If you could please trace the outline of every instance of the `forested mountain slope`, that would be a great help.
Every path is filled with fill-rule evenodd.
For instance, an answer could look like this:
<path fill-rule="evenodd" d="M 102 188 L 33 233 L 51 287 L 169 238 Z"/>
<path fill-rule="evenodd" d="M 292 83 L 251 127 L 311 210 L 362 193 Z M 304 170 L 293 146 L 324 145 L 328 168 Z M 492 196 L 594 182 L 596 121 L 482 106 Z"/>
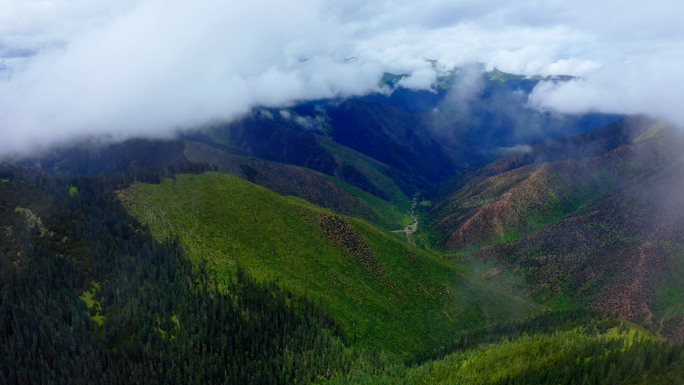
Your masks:
<path fill-rule="evenodd" d="M 390 364 L 368 367 L 354 367 L 349 375 L 336 377 L 319 383 L 334 384 L 497 384 L 553 384 L 557 385 L 572 384 L 683 384 L 682 346 L 660 341 L 637 325 L 596 312 L 574 311 L 542 315 L 525 321 L 493 326 L 462 334 L 450 348 L 446 348 L 438 354 L 439 358 L 411 366 L 403 364 Z"/>
<path fill-rule="evenodd" d="M 171 177 L 169 170 L 150 170 L 134 174 L 81 178 L 27 177 L 23 170 L 0 170 L 0 355 L 0 384 L 56 383 L 105 384 L 150 383 L 279 383 L 308 382 L 318 377 L 347 372 L 357 361 L 358 353 L 343 346 L 344 334 L 327 313 L 310 300 L 283 289 L 273 281 L 257 282 L 241 268 L 235 269 L 219 286 L 205 267 L 189 260 L 176 242 L 156 242 L 148 231 L 128 216 L 114 194 L 115 187 L 135 181 L 158 182 L 160 176 Z M 175 171 L 200 172 L 207 166 L 187 165 Z"/>

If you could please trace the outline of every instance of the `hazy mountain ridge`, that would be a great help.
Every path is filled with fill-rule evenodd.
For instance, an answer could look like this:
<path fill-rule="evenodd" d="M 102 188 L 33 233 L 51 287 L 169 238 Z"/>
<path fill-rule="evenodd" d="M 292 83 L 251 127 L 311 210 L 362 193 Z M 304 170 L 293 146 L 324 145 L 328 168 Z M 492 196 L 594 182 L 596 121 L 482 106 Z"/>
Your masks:
<path fill-rule="evenodd" d="M 505 238 L 506 228 L 524 233 L 573 212 L 603 195 L 635 182 L 636 178 L 674 160 L 677 155 L 676 146 L 669 138 L 660 138 L 659 143 L 643 142 L 625 145 L 602 147 L 598 150 L 589 150 L 581 143 L 577 146 L 558 143 L 537 145 L 522 153 L 504 157 L 483 168 L 457 178 L 452 182 L 440 187 L 435 193 L 438 198 L 429 214 L 435 221 L 434 226 L 447 226 L 438 233 L 445 237 L 451 233 L 452 240 L 442 244 L 447 250 L 491 242 L 495 240 L 495 234 Z M 647 120 L 633 136 L 635 138 L 655 124 Z M 463 231 L 460 237 L 446 229 L 455 226 Z M 485 232 L 480 237 L 469 233 L 469 228 Z M 593 132 L 576 138 L 584 141 L 584 136 L 593 137 Z M 487 227 L 494 222 L 498 224 L 493 228 Z M 631 127 L 627 120 L 623 126 Z M 617 124 L 607 128 L 614 128 Z"/>
<path fill-rule="evenodd" d="M 402 202 L 390 203 L 345 183 L 340 180 L 306 168 L 252 158 L 233 155 L 219 149 L 199 143 L 186 141 L 184 154 L 190 161 L 210 163 L 218 167 L 218 171 L 238 176 L 251 182 L 267 188 L 281 195 L 300 197 L 319 206 L 332 209 L 342 214 L 363 218 L 387 228 L 397 228 L 405 215 L 403 208 L 408 204 Z M 397 196 L 402 193 L 398 191 Z"/>

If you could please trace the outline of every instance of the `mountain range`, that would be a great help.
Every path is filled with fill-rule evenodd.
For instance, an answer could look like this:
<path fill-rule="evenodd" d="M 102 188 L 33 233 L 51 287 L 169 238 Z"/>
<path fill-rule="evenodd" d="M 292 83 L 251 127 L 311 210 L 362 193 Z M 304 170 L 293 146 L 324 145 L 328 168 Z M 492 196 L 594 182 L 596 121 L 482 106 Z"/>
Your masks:
<path fill-rule="evenodd" d="M 404 75 L 385 74 L 380 84 L 385 91 L 353 99 L 308 101 L 288 108 L 258 107 L 240 119 L 197 127 L 171 140 L 144 138 L 118 143 L 84 142 L 0 164 L 0 227 L 2 294 L 0 383 L 26 383 L 70 377 L 89 382 L 422 383 L 602 383 L 605 379 L 638 383 L 670 383 L 681 380 L 684 333 L 684 219 L 682 138 L 676 128 L 647 116 L 561 115 L 528 107 L 527 96 L 541 80 L 568 81 L 570 77 L 530 78 L 475 67 L 456 68 L 430 91 L 412 91 L 399 86 Z M 398 232 L 410 225 L 418 231 Z"/>

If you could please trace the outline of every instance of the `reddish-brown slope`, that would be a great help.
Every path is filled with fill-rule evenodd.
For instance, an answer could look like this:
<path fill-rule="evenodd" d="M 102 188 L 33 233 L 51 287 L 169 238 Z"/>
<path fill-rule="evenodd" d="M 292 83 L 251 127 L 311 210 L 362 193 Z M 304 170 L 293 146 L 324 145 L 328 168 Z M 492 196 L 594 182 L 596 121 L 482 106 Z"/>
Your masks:
<path fill-rule="evenodd" d="M 444 250 L 452 251 L 510 239 L 520 234 L 528 233 L 569 215 L 600 200 L 605 194 L 630 184 L 641 174 L 653 171 L 674 157 L 675 153 L 664 138 L 620 147 L 594 158 L 528 165 L 485 178 L 476 183 L 465 183 L 463 187 L 447 197 L 437 201 L 430 215 L 429 227 L 436 234 L 441 234 L 436 239 L 437 245 Z"/>
<path fill-rule="evenodd" d="M 476 249 L 467 254 L 472 261 L 486 262 L 489 269 L 509 272 L 520 278 L 519 285 L 528 294 L 554 308 L 585 306 L 616 312 L 623 317 L 649 325 L 664 338 L 684 341 L 684 155 L 684 139 L 672 133 L 654 136 L 652 126 L 642 131 L 641 139 L 618 146 L 594 157 L 514 166 L 515 162 L 496 161 L 485 171 L 473 171 L 452 193 L 435 200 L 427 226 L 433 245 L 448 251 Z M 487 279 L 500 280 L 496 275 Z"/>

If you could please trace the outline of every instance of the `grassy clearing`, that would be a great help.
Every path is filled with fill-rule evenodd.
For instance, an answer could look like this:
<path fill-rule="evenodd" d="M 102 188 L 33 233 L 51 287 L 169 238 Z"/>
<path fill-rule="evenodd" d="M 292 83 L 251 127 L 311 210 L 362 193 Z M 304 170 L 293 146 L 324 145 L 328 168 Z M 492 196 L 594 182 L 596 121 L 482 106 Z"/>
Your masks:
<path fill-rule="evenodd" d="M 373 259 L 370 266 L 352 257 L 348 251 L 329 240 L 321 229 L 320 216 L 332 213 L 298 198 L 284 197 L 234 176 L 216 173 L 206 173 L 201 175 L 177 175 L 176 181 L 168 180 L 159 185 L 135 185 L 127 195 L 126 206 L 140 221 L 150 226 L 155 236 L 161 239 L 176 235 L 190 256 L 197 261 L 206 261 L 220 283 L 239 262 L 257 279 L 275 278 L 288 288 L 310 296 L 321 302 L 346 329 L 350 339 L 363 346 L 383 348 L 396 353 L 410 354 L 421 351 L 452 337 L 456 331 L 528 315 L 535 311 L 528 303 L 490 285 L 469 267 L 414 248 L 386 231 L 362 220 L 345 218 L 353 233 L 362 238 Z"/>
<path fill-rule="evenodd" d="M 400 224 L 401 225 L 400 227 L 401 229 L 405 228 L 408 225 L 414 223 L 414 222 L 413 218 L 409 215 L 408 214 L 404 215 Z"/>
<path fill-rule="evenodd" d="M 623 327 L 615 327 L 607 330 L 602 336 L 613 339 L 625 339 L 630 347 L 635 342 L 637 338 L 641 338 L 652 341 L 660 341 L 659 338 L 651 333 L 642 326 L 635 323 L 624 320 L 621 320 Z"/>
<path fill-rule="evenodd" d="M 90 318 L 94 320 L 101 327 L 104 321 L 104 317 L 102 314 L 102 307 L 100 303 L 94 299 L 95 293 L 98 288 L 99 290 L 100 284 L 98 283 L 93 283 L 93 287 L 91 290 L 85 291 L 83 293 L 79 298 L 85 302 L 89 310 L 89 314 Z"/>
<path fill-rule="evenodd" d="M 425 207 L 431 207 L 432 205 L 432 201 L 427 200 L 423 200 L 420 202 L 420 206 Z"/>
<path fill-rule="evenodd" d="M 155 331 L 159 332 L 162 336 L 166 338 L 168 336 L 169 339 L 173 339 L 176 338 L 175 333 L 173 333 L 169 335 L 170 332 L 175 332 L 179 330 L 180 330 L 180 324 L 176 315 L 174 313 L 170 318 L 171 323 L 166 323 L 169 330 L 166 330 L 162 327 L 154 327 Z"/>

